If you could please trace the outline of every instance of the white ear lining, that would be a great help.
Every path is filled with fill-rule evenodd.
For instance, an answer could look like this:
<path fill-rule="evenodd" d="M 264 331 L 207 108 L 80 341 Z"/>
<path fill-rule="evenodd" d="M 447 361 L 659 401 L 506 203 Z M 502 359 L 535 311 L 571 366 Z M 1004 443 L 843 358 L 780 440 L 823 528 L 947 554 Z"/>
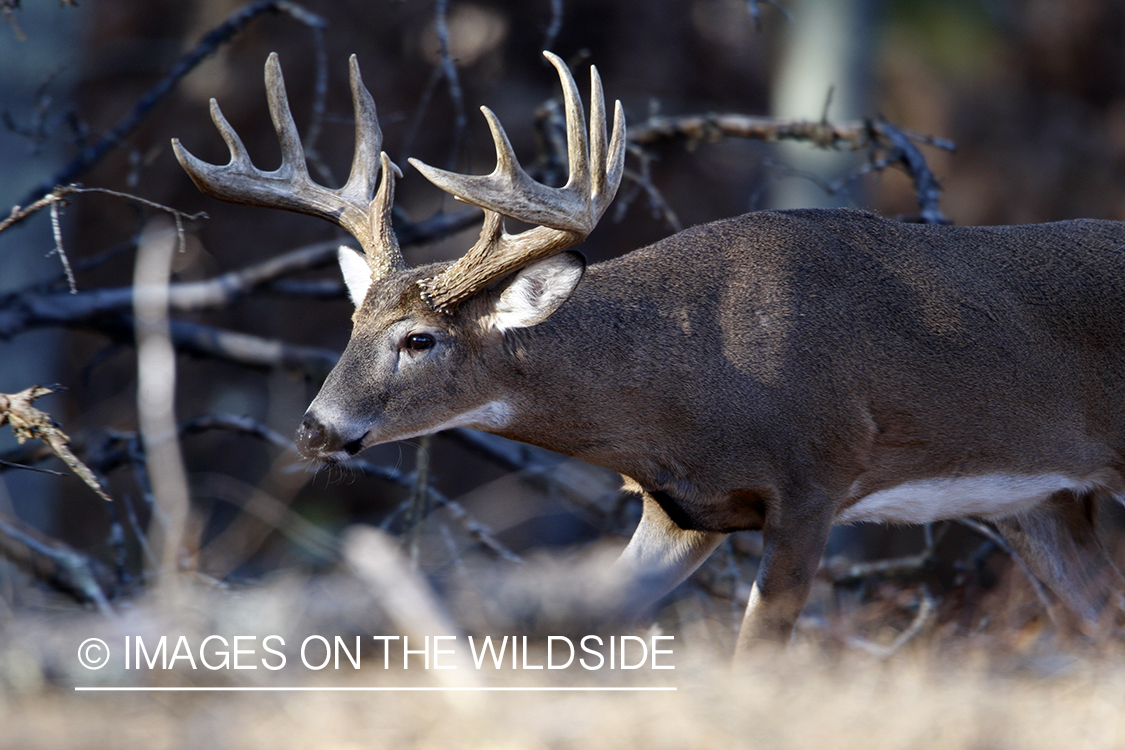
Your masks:
<path fill-rule="evenodd" d="M 585 260 L 577 253 L 568 252 L 556 255 L 532 264 L 519 271 L 497 299 L 491 317 L 492 327 L 501 332 L 511 329 L 533 326 L 548 318 L 570 297 L 585 272 Z"/>
<path fill-rule="evenodd" d="M 371 270 L 367 263 L 364 254 L 344 244 L 338 247 L 338 260 L 349 297 L 357 309 L 363 302 L 372 283 Z"/>

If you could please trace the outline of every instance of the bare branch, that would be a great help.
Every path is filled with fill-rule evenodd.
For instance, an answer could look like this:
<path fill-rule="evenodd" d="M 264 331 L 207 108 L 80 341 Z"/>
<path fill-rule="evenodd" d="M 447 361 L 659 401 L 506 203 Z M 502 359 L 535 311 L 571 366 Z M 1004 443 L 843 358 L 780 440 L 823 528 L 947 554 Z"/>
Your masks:
<path fill-rule="evenodd" d="M 187 529 L 190 511 L 190 498 L 175 418 L 176 354 L 172 341 L 168 312 L 168 284 L 176 242 L 169 228 L 154 223 L 146 227 L 139 244 L 134 274 L 134 307 L 137 356 L 137 415 L 148 473 L 152 483 L 157 544 L 161 577 L 165 587 L 173 587 L 183 558 L 182 548 L 187 540 Z"/>
<path fill-rule="evenodd" d="M 917 611 L 910 625 L 894 639 L 891 645 L 885 647 L 865 639 L 855 638 L 849 640 L 849 645 L 859 648 L 885 661 L 893 656 L 922 631 L 927 624 L 932 621 L 936 613 L 936 608 L 934 600 L 928 589 L 923 585 L 919 598 Z"/>
<path fill-rule="evenodd" d="M 0 556 L 15 563 L 22 569 L 82 602 L 93 602 L 103 614 L 113 614 L 104 591 L 113 587 L 113 579 L 104 566 L 94 559 L 59 541 L 49 538 L 34 528 L 17 519 L 0 514 Z"/>
<path fill-rule="evenodd" d="M 555 47 L 555 43 L 562 27 L 563 11 L 563 0 L 550 0 L 551 16 L 544 34 L 544 40 L 541 48 L 547 50 L 553 50 Z"/>
<path fill-rule="evenodd" d="M 229 414 L 205 414 L 186 421 L 180 424 L 179 431 L 181 436 L 191 435 L 213 430 L 222 430 L 255 437 L 269 443 L 275 447 L 285 450 L 293 447 L 293 441 L 272 430 L 265 425 L 249 417 Z"/>
<path fill-rule="evenodd" d="M 854 150 L 866 147 L 870 142 L 870 128 L 867 122 L 832 123 L 827 121 L 764 117 L 736 114 L 705 114 L 707 115 L 653 116 L 644 122 L 628 126 L 628 138 L 630 142 L 641 145 L 649 145 L 671 140 L 685 139 L 697 142 L 716 142 L 724 138 L 733 137 L 774 142 L 785 140 L 805 141 L 822 148 L 843 148 Z"/>
<path fill-rule="evenodd" d="M 914 183 L 917 202 L 921 210 L 921 222 L 929 224 L 949 224 L 949 220 L 943 215 L 938 206 L 940 195 L 940 187 L 920 151 L 911 141 L 909 136 L 881 118 L 871 123 L 874 132 L 881 138 L 889 142 L 892 147 L 893 161 L 899 161 Z"/>
<path fill-rule="evenodd" d="M 174 89 L 179 82 L 201 62 L 244 29 L 251 22 L 266 12 L 283 13 L 314 29 L 326 27 L 326 21 L 290 0 L 259 0 L 238 10 L 225 21 L 207 34 L 173 66 L 169 73 L 141 98 L 130 113 L 100 140 L 82 149 L 75 159 L 54 176 L 33 189 L 21 203 L 26 205 L 35 202 L 59 185 L 71 183 L 115 149 L 138 128 L 150 111 Z"/>
<path fill-rule="evenodd" d="M 338 359 L 339 353 L 332 350 L 295 345 L 276 339 L 269 339 L 238 332 L 180 320 L 172 320 L 171 325 L 172 341 L 178 351 L 228 361 L 252 368 L 271 370 L 281 369 L 301 373 L 313 380 L 324 379 Z"/>
<path fill-rule="evenodd" d="M 921 210 L 919 220 L 925 223 L 949 223 L 938 207 L 939 185 L 914 141 L 949 150 L 955 147 L 947 140 L 919 136 L 900 130 L 881 118 L 843 123 L 750 116 L 737 114 L 710 114 L 673 117 L 656 116 L 641 124 L 630 126 L 628 136 L 630 142 L 639 145 L 650 145 L 672 140 L 685 139 L 693 143 L 708 143 L 731 137 L 775 142 L 785 140 L 805 141 L 817 147 L 850 150 L 871 149 L 870 166 L 879 169 L 895 164 L 900 165 L 915 184 L 916 198 Z"/>
<path fill-rule="evenodd" d="M 917 573 L 931 564 L 935 558 L 937 544 L 942 540 L 950 527 L 946 524 L 941 524 L 935 534 L 932 525 L 928 524 L 925 527 L 925 545 L 923 550 L 917 554 L 885 559 L 857 562 L 852 562 L 839 558 L 827 559 L 821 569 L 835 585 L 848 585 L 858 583 L 873 576 L 888 577 Z"/>
<path fill-rule="evenodd" d="M 411 566 L 417 568 L 419 562 L 421 530 L 430 510 L 430 452 L 432 441 L 432 435 L 421 436 L 415 451 L 415 470 L 410 494 L 408 518 L 402 545 L 406 548 Z"/>
<path fill-rule="evenodd" d="M 449 0 L 437 0 L 435 7 L 435 30 L 440 44 L 440 69 L 447 82 L 450 98 L 454 108 L 454 130 L 450 140 L 450 151 L 448 165 L 451 169 L 455 167 L 468 121 L 465 109 L 463 94 L 455 63 L 452 57 L 448 24 L 448 12 Z"/>

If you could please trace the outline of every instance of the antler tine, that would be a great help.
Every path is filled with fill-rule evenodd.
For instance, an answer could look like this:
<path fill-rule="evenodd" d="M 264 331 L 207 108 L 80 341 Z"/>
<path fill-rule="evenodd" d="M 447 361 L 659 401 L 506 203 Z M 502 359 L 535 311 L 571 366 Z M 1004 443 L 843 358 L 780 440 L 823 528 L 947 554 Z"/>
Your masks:
<path fill-rule="evenodd" d="M 214 165 L 202 161 L 188 152 L 177 139 L 173 139 L 173 149 L 178 160 L 201 191 L 218 199 L 251 205 L 285 209 L 318 217 L 338 224 L 359 241 L 374 275 L 405 267 L 390 225 L 390 203 L 393 199 L 393 174 L 399 171 L 380 150 L 382 137 L 373 100 L 362 81 L 355 55 L 350 58 L 350 79 L 356 119 L 356 146 L 348 182 L 341 189 L 330 189 L 314 183 L 309 176 L 303 149 L 288 101 L 278 56 L 271 52 L 265 66 L 265 82 L 271 118 L 278 137 L 282 155 L 282 163 L 275 171 L 266 172 L 254 166 L 240 138 L 222 114 L 216 100 L 211 100 L 212 119 L 230 150 L 231 158 L 227 165 Z M 378 195 L 374 197 L 381 164 L 383 176 Z"/>
<path fill-rule="evenodd" d="M 604 97 L 601 79 L 595 66 L 591 66 L 591 86 L 590 147 L 593 203 L 595 216 L 600 218 L 615 195 L 623 176 L 626 141 L 626 130 L 623 109 L 620 101 L 615 101 L 613 132 L 607 144 L 607 124 Z"/>
<path fill-rule="evenodd" d="M 545 51 L 544 55 L 558 71 L 563 92 L 567 137 L 569 177 L 564 188 L 576 188 L 588 193 L 590 188 L 590 159 L 585 122 L 585 115 L 577 86 L 566 64 L 555 54 Z M 591 91 L 591 103 L 592 111 L 596 106 L 593 101 L 595 92 Z M 587 232 L 593 228 L 592 223 Z M 592 130 L 595 123 L 591 122 Z"/>
<path fill-rule="evenodd" d="M 468 253 L 436 277 L 419 282 L 424 296 L 436 310 L 446 311 L 494 281 L 527 264 L 580 243 L 591 231 L 615 194 L 623 174 L 625 147 L 625 120 L 620 102 L 616 102 L 612 137 L 607 144 L 605 109 L 601 84 L 596 69 L 592 69 L 590 143 L 583 124 L 584 113 L 576 85 L 565 63 L 551 52 L 543 53 L 560 74 L 567 123 L 569 178 L 563 188 L 551 188 L 533 180 L 519 164 L 501 124 L 489 109 L 481 107 L 493 136 L 498 163 L 491 175 L 462 175 L 431 167 L 413 158 L 409 161 L 429 180 L 458 199 L 484 208 L 487 216 L 478 241 Z M 539 226 L 516 235 L 504 233 L 501 215 Z"/>
<path fill-rule="evenodd" d="M 382 132 L 378 121 L 375 104 L 372 96 L 363 83 L 358 63 L 357 56 L 353 54 L 349 59 L 349 79 L 355 117 L 355 148 L 348 180 L 340 193 L 356 203 L 367 203 L 375 191 L 381 157 Z"/>
<path fill-rule="evenodd" d="M 371 227 L 373 242 L 382 252 L 375 253 L 365 250 L 366 259 L 374 280 L 381 278 L 394 271 L 406 268 L 392 224 L 392 214 L 396 175 L 401 176 L 399 168 L 391 162 L 386 153 L 381 151 L 380 155 L 382 179 L 375 197 L 371 203 Z"/>

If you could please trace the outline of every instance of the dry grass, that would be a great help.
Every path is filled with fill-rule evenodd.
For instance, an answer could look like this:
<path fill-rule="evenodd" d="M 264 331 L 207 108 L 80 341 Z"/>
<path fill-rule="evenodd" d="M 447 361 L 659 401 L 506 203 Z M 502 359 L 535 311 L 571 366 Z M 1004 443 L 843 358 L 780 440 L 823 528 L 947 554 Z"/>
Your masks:
<path fill-rule="evenodd" d="M 692 748 L 697 747 L 918 749 L 935 748 L 1116 748 L 1125 744 L 1125 661 L 1120 657 L 1073 662 L 1059 674 L 998 673 L 989 667 L 986 652 L 943 659 L 939 654 L 905 654 L 887 664 L 854 655 L 826 662 L 815 650 L 796 648 L 787 653 L 759 653 L 736 672 L 709 659 L 677 664 L 674 693 L 490 693 L 454 694 L 440 693 L 100 694 L 72 693 L 64 681 L 4 696 L 0 703 L 4 748 L 252 748 L 256 747 L 533 748 Z M 401 676 L 379 670 L 325 679 L 319 675 L 306 684 L 335 686 L 402 684 Z M 557 685 L 571 680 L 552 676 L 533 683 Z"/>
<path fill-rule="evenodd" d="M 369 641 L 373 633 L 412 633 L 411 615 L 379 600 L 365 574 L 340 573 L 320 578 L 285 578 L 244 590 L 215 587 L 203 581 L 185 582 L 173 596 L 139 600 L 113 618 L 58 606 L 25 607 L 2 623 L 0 654 L 0 748 L 248 748 L 271 747 L 354 748 L 719 748 L 1008 749 L 1125 747 L 1125 647 L 1118 641 L 1095 646 L 1052 638 L 1031 625 L 1017 631 L 991 627 L 968 636 L 938 622 L 888 659 L 843 644 L 835 624 L 802 633 L 788 650 L 761 649 L 736 669 L 727 664 L 728 620 L 688 596 L 662 615 L 662 622 L 675 622 L 674 670 L 483 670 L 439 671 L 417 668 L 383 670 L 383 653 Z M 91 672 L 79 666 L 75 654 L 83 639 L 99 636 L 116 649 L 126 636 L 186 638 L 196 646 L 206 634 L 283 636 L 289 661 L 284 670 L 192 670 L 183 659 L 172 670 L 124 670 L 119 653 L 106 669 Z M 437 687 L 455 684 L 495 687 L 668 686 L 675 692 L 314 692 L 94 693 L 74 691 L 74 686 Z M 313 633 L 363 638 L 362 668 L 308 670 L 298 663 L 296 643 Z M 538 644 L 528 663 L 543 663 L 542 640 Z"/>

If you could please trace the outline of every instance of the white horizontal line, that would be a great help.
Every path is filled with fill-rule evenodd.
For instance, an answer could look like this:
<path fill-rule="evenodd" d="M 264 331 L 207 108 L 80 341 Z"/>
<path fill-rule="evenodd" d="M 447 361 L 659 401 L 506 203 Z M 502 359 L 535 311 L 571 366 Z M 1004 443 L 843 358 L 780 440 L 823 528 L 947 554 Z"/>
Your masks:
<path fill-rule="evenodd" d="M 677 687 L 637 687 L 615 686 L 606 687 L 590 686 L 586 687 L 546 686 L 542 687 L 492 686 L 475 687 L 469 686 L 459 687 L 455 686 L 393 687 L 360 686 L 350 687 L 343 686 L 307 687 L 293 686 L 289 687 L 183 686 L 138 687 L 132 686 L 77 686 L 73 689 L 77 692 L 660 692 L 677 691 Z"/>

